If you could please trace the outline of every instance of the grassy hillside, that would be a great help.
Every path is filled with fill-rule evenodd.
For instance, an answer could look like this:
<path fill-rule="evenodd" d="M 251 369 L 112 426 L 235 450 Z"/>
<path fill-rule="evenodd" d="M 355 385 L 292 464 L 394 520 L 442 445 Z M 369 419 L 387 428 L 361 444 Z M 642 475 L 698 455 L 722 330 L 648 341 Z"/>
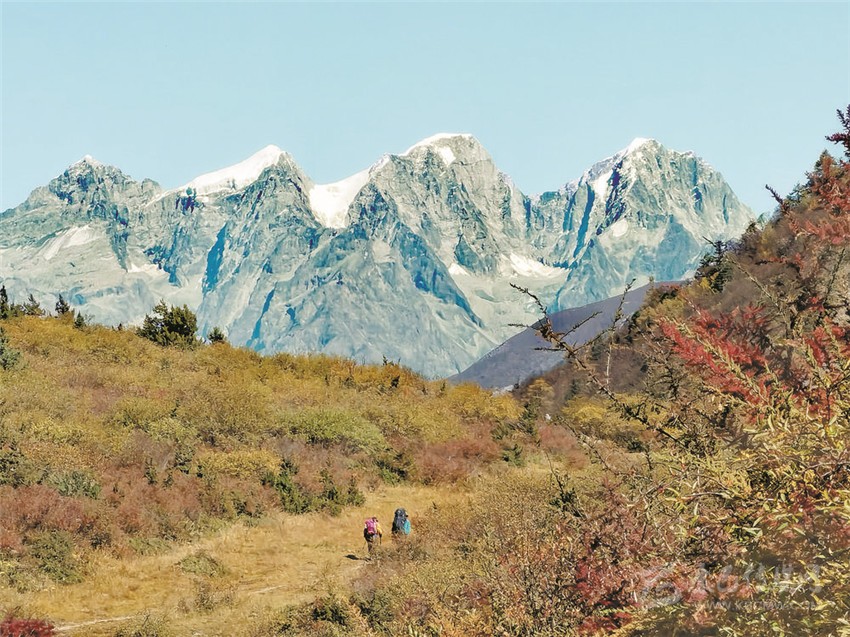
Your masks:
<path fill-rule="evenodd" d="M 521 410 L 511 397 L 494 397 L 476 387 L 427 382 L 399 366 L 365 367 L 340 359 L 281 355 L 267 358 L 222 344 L 189 349 L 159 346 L 128 331 L 96 327 L 77 327 L 68 315 L 64 318 L 26 316 L 0 321 L 8 364 L 0 368 L 0 557 L 2 584 L 23 591 L 85 580 L 90 559 L 101 552 L 120 557 L 159 551 L 165 543 L 191 540 L 237 520 L 253 522 L 274 511 L 339 513 L 343 507 L 363 504 L 364 493 L 381 485 L 453 483 L 500 456 L 508 441 L 496 442 L 490 432 L 517 420 Z"/>

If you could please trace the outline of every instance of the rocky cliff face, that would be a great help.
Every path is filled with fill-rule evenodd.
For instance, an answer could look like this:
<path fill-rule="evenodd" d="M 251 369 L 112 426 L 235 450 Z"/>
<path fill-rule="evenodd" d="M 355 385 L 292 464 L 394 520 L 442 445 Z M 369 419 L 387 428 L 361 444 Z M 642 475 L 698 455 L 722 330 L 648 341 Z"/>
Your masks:
<path fill-rule="evenodd" d="M 23 204 L 0 214 L 0 279 L 15 298 L 31 292 L 51 307 L 58 293 L 95 320 L 110 324 L 139 322 L 160 298 L 196 309 L 203 334 L 214 326 L 224 329 L 232 343 L 263 351 L 324 352 L 376 363 L 385 356 L 431 376 L 448 375 L 464 368 L 518 330 L 509 324 L 535 321 L 534 307 L 508 284 L 528 286 L 556 311 L 616 295 L 628 281 L 669 280 L 687 277 L 706 248 L 705 241 L 738 236 L 753 217 L 715 170 L 691 153 L 672 152 L 653 140 L 638 140 L 560 189 L 530 198 L 518 190 L 471 135 L 437 135 L 336 184 L 314 184 L 287 153 L 271 146 L 235 166 L 198 177 L 182 188 L 165 191 L 151 180 L 134 181 L 119 170 L 85 157 L 45 187 L 36 189 Z"/>

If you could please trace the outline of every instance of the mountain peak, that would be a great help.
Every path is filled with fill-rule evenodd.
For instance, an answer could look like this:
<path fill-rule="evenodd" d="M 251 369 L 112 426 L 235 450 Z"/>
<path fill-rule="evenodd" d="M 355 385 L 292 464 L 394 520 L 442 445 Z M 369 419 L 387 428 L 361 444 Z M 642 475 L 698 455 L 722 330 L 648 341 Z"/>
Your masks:
<path fill-rule="evenodd" d="M 658 145 L 660 145 L 656 140 L 649 138 L 637 137 L 625 148 L 616 154 L 620 155 L 627 155 L 632 153 L 638 150 L 644 146 L 651 143 Z"/>
<path fill-rule="evenodd" d="M 79 160 L 73 164 L 74 166 L 83 164 L 93 166 L 102 166 L 103 164 L 88 154 L 86 154 Z"/>
<path fill-rule="evenodd" d="M 632 140 L 630 144 L 616 153 L 594 164 L 582 174 L 580 178 L 570 182 L 560 189 L 561 193 L 576 189 L 581 182 L 596 184 L 595 188 L 604 192 L 605 184 L 615 166 L 625 158 L 635 155 L 638 151 L 650 148 L 656 152 L 667 149 L 655 139 L 638 137 Z"/>
<path fill-rule="evenodd" d="M 442 145 L 441 142 L 446 142 L 458 139 L 465 139 L 474 140 L 474 136 L 467 133 L 437 133 L 416 143 L 406 150 L 401 156 L 406 156 L 414 150 L 421 147 L 430 147 Z"/>
<path fill-rule="evenodd" d="M 242 188 L 254 182 L 266 168 L 277 163 L 281 156 L 287 154 L 276 145 L 268 145 L 246 159 L 234 165 L 201 175 L 186 184 L 182 189 L 193 188 L 200 194 L 206 194 L 222 190 L 234 190 Z"/>
<path fill-rule="evenodd" d="M 479 158 L 483 156 L 487 156 L 487 152 L 473 135 L 466 133 L 437 133 L 416 143 L 398 156 L 407 157 L 419 155 L 424 150 L 431 150 L 441 157 L 446 166 L 451 165 L 459 155 L 469 158 Z"/>
<path fill-rule="evenodd" d="M 473 135 L 466 133 L 438 133 L 422 140 L 418 142 L 399 155 L 401 157 L 406 157 L 411 155 L 421 149 L 432 149 L 442 158 L 446 165 L 450 165 L 456 158 L 455 151 L 459 151 L 459 142 L 464 142 L 480 148 L 480 144 Z"/>

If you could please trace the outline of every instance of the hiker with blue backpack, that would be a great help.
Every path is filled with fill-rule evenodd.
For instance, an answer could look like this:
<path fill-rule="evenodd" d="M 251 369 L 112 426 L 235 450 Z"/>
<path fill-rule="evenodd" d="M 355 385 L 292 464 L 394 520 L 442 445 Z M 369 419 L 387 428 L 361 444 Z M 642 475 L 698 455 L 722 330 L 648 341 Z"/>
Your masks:
<path fill-rule="evenodd" d="M 409 535 L 411 531 L 411 526 L 409 518 L 404 508 L 398 508 L 395 512 L 392 527 L 392 533 L 394 538 L 400 538 Z"/>

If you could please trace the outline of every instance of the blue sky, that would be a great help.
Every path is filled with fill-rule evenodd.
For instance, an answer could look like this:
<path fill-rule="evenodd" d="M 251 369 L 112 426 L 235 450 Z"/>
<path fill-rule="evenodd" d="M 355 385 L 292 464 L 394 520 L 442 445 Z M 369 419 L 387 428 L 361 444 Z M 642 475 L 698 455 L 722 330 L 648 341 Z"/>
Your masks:
<path fill-rule="evenodd" d="M 86 153 L 137 178 L 151 177 L 166 187 L 175 187 L 202 173 L 233 164 L 271 143 L 286 149 L 317 183 L 336 181 L 366 167 L 387 152 L 401 152 L 420 139 L 439 132 L 472 132 L 523 191 L 530 194 L 558 187 L 637 137 L 652 137 L 677 150 L 693 150 L 722 172 L 743 201 L 760 211 L 772 208 L 764 183 L 787 193 L 828 145 L 823 136 L 837 129 L 835 110 L 850 103 L 850 3 L 616 3 L 506 4 L 62 3 L 2 3 L 2 166 L 0 170 L 0 211 L 22 202 L 33 188 L 45 184 Z"/>

